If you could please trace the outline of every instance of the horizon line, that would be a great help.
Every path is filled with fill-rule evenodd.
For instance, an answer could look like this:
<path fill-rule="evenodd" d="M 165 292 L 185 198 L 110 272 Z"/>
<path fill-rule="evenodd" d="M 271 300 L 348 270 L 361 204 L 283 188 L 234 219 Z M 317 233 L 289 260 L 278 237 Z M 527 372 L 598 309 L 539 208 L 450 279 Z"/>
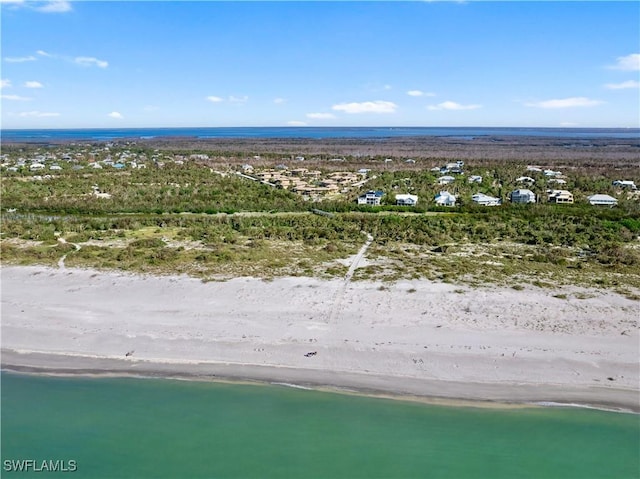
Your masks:
<path fill-rule="evenodd" d="M 480 125 L 470 126 L 417 126 L 413 125 L 399 126 L 357 126 L 297 125 L 246 126 L 239 125 L 235 126 L 145 126 L 107 127 L 102 126 L 98 127 L 48 127 L 44 128 L 38 127 L 32 127 L 6 128 L 0 127 L 0 131 L 12 131 L 35 130 L 47 131 L 76 130 L 122 130 L 145 129 L 225 129 L 236 128 L 259 129 L 264 128 L 319 129 L 340 129 L 344 128 L 357 129 L 370 129 L 374 128 L 395 129 L 413 128 L 418 129 L 427 129 L 431 128 L 440 129 L 448 128 L 471 129 L 477 128 L 492 129 L 551 129 L 576 130 L 593 129 L 610 130 L 614 129 L 623 130 L 640 130 L 640 126 L 538 126 L 534 125 L 528 126 L 484 126 Z"/>

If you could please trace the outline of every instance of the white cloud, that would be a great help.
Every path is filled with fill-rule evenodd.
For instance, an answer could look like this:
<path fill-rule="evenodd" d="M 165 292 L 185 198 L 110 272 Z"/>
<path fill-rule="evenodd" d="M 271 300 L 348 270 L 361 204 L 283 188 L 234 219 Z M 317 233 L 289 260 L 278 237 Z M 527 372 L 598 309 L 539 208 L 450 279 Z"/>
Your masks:
<path fill-rule="evenodd" d="M 423 92 L 419 90 L 409 90 L 411 91 L 407 91 L 407 95 L 411 96 L 418 97 L 424 96 L 424 92 Z"/>
<path fill-rule="evenodd" d="M 307 112 L 306 117 L 312 119 L 332 119 L 336 116 L 330 113 L 308 113 Z"/>
<path fill-rule="evenodd" d="M 605 83 L 604 88 L 613 90 L 626 89 L 633 89 L 640 88 L 640 82 L 633 80 L 629 80 L 624 82 L 615 84 L 606 84 Z"/>
<path fill-rule="evenodd" d="M 66 0 L 25 1 L 23 0 L 0 0 L 0 3 L 10 5 L 14 8 L 19 8 L 26 7 L 32 10 L 44 13 L 60 13 L 67 12 L 72 10 L 71 2 Z"/>
<path fill-rule="evenodd" d="M 24 83 L 24 87 L 29 88 L 35 89 L 39 88 L 43 88 L 43 84 L 37 81 L 27 81 Z"/>
<path fill-rule="evenodd" d="M 34 10 L 45 13 L 62 13 L 67 12 L 72 10 L 71 2 L 63 0 L 50 0 L 42 5 L 34 6 Z"/>
<path fill-rule="evenodd" d="M 608 67 L 608 68 L 617 70 L 636 71 L 640 70 L 640 53 L 636 53 L 617 58 L 617 63 L 614 65 Z"/>
<path fill-rule="evenodd" d="M 307 126 L 307 124 L 306 122 L 298 121 L 289 121 L 288 120 L 287 125 L 292 126 Z"/>
<path fill-rule="evenodd" d="M 287 100 L 283 98 L 275 98 L 273 101 L 273 103 L 277 104 L 281 104 L 286 102 Z"/>
<path fill-rule="evenodd" d="M 249 99 L 249 97 L 245 95 L 246 96 L 238 97 L 234 96 L 230 96 L 225 100 L 224 98 L 217 96 L 207 96 L 206 99 L 207 100 L 214 103 L 220 103 L 226 101 L 230 103 L 235 103 L 239 104 L 246 103 Z"/>
<path fill-rule="evenodd" d="M 18 95 L 0 95 L 1 98 L 5 100 L 18 101 L 28 101 L 32 100 L 32 98 L 20 96 Z"/>
<path fill-rule="evenodd" d="M 73 61 L 77 64 L 84 66 L 92 66 L 94 65 L 100 68 L 108 68 L 108 62 L 106 61 L 100 60 L 94 57 L 76 57 Z M 51 56 L 50 54 L 46 56 Z"/>
<path fill-rule="evenodd" d="M 108 116 L 115 119 L 122 119 L 124 118 L 122 114 L 116 111 L 114 111 L 110 113 L 109 112 Z"/>
<path fill-rule="evenodd" d="M 332 106 L 332 110 L 341 111 L 351 114 L 364 113 L 394 113 L 397 107 L 395 103 L 387 101 L 377 100 L 379 101 L 357 102 L 337 104 Z"/>
<path fill-rule="evenodd" d="M 587 107 L 596 106 L 603 103 L 602 101 L 590 99 L 585 97 L 569 97 L 571 98 L 546 100 L 544 101 L 529 103 L 525 103 L 526 106 L 547 109 L 555 109 L 579 107 Z"/>
<path fill-rule="evenodd" d="M 420 90 L 411 90 L 406 92 L 408 96 L 419 97 L 425 96 L 429 97 L 433 97 L 437 95 L 436 94 L 431 92 L 424 92 Z"/>
<path fill-rule="evenodd" d="M 24 117 L 55 117 L 60 116 L 60 113 L 50 112 L 31 111 L 29 112 L 22 112 L 17 116 Z"/>
<path fill-rule="evenodd" d="M 578 123 L 570 122 L 561 122 L 560 125 L 562 127 L 575 127 L 579 125 Z"/>
<path fill-rule="evenodd" d="M 241 97 L 231 96 L 228 97 L 228 101 L 231 103 L 246 103 L 249 99 L 249 97 L 245 95 Z"/>
<path fill-rule="evenodd" d="M 5 57 L 4 60 L 9 63 L 20 63 L 33 61 L 37 60 L 37 58 L 33 56 L 28 56 L 26 57 Z"/>
<path fill-rule="evenodd" d="M 42 50 L 38 50 L 36 53 L 41 56 L 48 57 L 52 57 L 54 56 Z"/>
<path fill-rule="evenodd" d="M 427 108 L 430 110 L 446 110 L 453 111 L 468 110 L 472 110 L 477 109 L 482 107 L 482 105 L 476 104 L 472 104 L 464 105 L 451 101 L 446 101 L 435 105 L 429 105 Z"/>
<path fill-rule="evenodd" d="M 1 79 L 0 84 L 0 88 L 4 88 L 11 87 L 12 85 L 10 80 L 8 79 Z"/>

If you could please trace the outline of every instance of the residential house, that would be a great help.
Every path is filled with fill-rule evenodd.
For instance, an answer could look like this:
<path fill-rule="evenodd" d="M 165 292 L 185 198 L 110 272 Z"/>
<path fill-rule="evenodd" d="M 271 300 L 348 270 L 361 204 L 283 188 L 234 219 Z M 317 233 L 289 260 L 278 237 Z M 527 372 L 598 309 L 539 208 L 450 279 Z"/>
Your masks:
<path fill-rule="evenodd" d="M 629 188 L 633 190 L 637 190 L 637 187 L 634 182 L 635 181 L 627 180 L 617 180 L 612 182 L 613 186 L 618 186 L 624 188 Z"/>
<path fill-rule="evenodd" d="M 615 198 L 605 194 L 595 194 L 588 197 L 588 200 L 591 205 L 599 205 L 612 207 L 618 205 L 618 200 Z"/>
<path fill-rule="evenodd" d="M 531 184 L 535 183 L 535 179 L 532 178 L 527 176 L 523 176 L 518 178 L 514 181 L 521 183 L 527 183 Z"/>
<path fill-rule="evenodd" d="M 559 184 L 563 185 L 567 183 L 564 179 L 552 178 L 548 180 L 549 185 L 550 184 L 554 183 L 555 184 Z"/>
<path fill-rule="evenodd" d="M 463 161 L 457 161 L 459 162 L 452 163 L 448 163 L 444 166 L 440 168 L 440 172 L 443 174 L 450 173 L 459 174 L 463 174 L 463 168 L 462 170 L 464 163 Z"/>
<path fill-rule="evenodd" d="M 536 196 L 531 190 L 525 189 L 518 189 L 510 192 L 510 201 L 513 203 L 525 204 L 528 203 L 536 203 Z"/>
<path fill-rule="evenodd" d="M 487 195 L 483 193 L 477 193 L 472 196 L 472 201 L 478 205 L 487 206 L 497 206 L 501 204 L 501 199 Z"/>
<path fill-rule="evenodd" d="M 564 204 L 573 204 L 574 200 L 573 194 L 566 190 L 547 190 L 549 203 Z"/>
<path fill-rule="evenodd" d="M 435 201 L 436 205 L 441 206 L 446 206 L 451 207 L 456 205 L 457 197 L 447 191 L 440 191 L 440 193 L 435 197 Z"/>
<path fill-rule="evenodd" d="M 478 175 L 473 175 L 468 178 L 468 183 L 482 183 L 483 177 Z"/>
<path fill-rule="evenodd" d="M 438 178 L 438 184 L 443 185 L 449 184 L 455 181 L 455 178 L 451 176 L 440 176 L 442 177 Z"/>
<path fill-rule="evenodd" d="M 396 205 L 403 206 L 414 206 L 416 205 L 418 201 L 418 197 L 417 195 L 405 194 L 396 194 L 395 197 L 396 201 Z"/>
<path fill-rule="evenodd" d="M 357 202 L 360 205 L 370 205 L 375 206 L 380 205 L 381 199 L 384 194 L 382 191 L 375 191 L 371 190 L 363 194 L 358 197 Z"/>

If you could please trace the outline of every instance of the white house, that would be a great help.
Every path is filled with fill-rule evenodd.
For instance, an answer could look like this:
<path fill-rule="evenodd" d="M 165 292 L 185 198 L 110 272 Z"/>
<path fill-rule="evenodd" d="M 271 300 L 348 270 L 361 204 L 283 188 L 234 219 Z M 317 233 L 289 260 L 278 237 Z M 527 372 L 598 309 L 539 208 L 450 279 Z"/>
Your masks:
<path fill-rule="evenodd" d="M 531 191 L 527 189 L 518 189 L 510 192 L 510 201 L 513 203 L 536 203 L 536 195 Z"/>
<path fill-rule="evenodd" d="M 472 196 L 472 201 L 478 205 L 487 206 L 497 206 L 501 204 L 501 199 L 487 195 L 483 193 L 477 193 Z"/>
<path fill-rule="evenodd" d="M 40 170 L 45 168 L 45 165 L 41 163 L 34 163 L 30 165 L 30 170 L 33 171 Z"/>
<path fill-rule="evenodd" d="M 527 171 L 542 172 L 542 169 L 539 167 L 531 165 L 530 165 L 528 166 L 527 167 Z"/>
<path fill-rule="evenodd" d="M 545 170 L 543 172 L 544 175 L 549 177 L 558 176 L 562 174 L 562 173 L 558 171 L 554 171 L 549 169 Z"/>
<path fill-rule="evenodd" d="M 615 198 L 605 194 L 596 194 L 588 197 L 588 200 L 591 205 L 599 205 L 608 206 L 612 207 L 618 205 L 618 200 Z"/>
<path fill-rule="evenodd" d="M 561 204 L 573 204 L 574 200 L 573 194 L 566 190 L 548 190 L 548 201 L 552 203 Z"/>
<path fill-rule="evenodd" d="M 473 175 L 468 178 L 468 183 L 482 183 L 483 177 L 479 175 Z"/>
<path fill-rule="evenodd" d="M 459 162 L 452 163 L 448 163 L 439 170 L 443 173 L 446 173 L 463 174 L 463 172 L 462 168 L 465 162 L 461 161 L 457 161 Z"/>
<path fill-rule="evenodd" d="M 417 195 L 405 194 L 396 194 L 395 197 L 396 201 L 396 205 L 403 206 L 414 206 L 416 205 L 418 201 L 418 197 Z"/>
<path fill-rule="evenodd" d="M 446 206 L 450 207 L 455 206 L 457 199 L 455 195 L 453 195 L 447 191 L 441 191 L 437 196 L 436 194 L 435 201 L 436 205 L 441 206 Z"/>
<path fill-rule="evenodd" d="M 633 190 L 637 190 L 637 187 L 634 182 L 635 181 L 627 180 L 617 180 L 612 182 L 613 186 L 618 186 L 624 188 L 629 188 Z"/>
<path fill-rule="evenodd" d="M 375 206 L 380 205 L 381 198 L 385 194 L 381 191 L 369 191 L 364 194 L 359 196 L 356 202 L 360 205 L 371 205 Z"/>
<path fill-rule="evenodd" d="M 567 183 L 564 179 L 552 178 L 548 180 L 548 183 L 552 183 L 559 184 L 563 185 Z"/>
<path fill-rule="evenodd" d="M 451 176 L 440 176 L 442 177 L 438 178 L 438 184 L 442 185 L 449 184 L 455 181 L 455 178 Z"/>
<path fill-rule="evenodd" d="M 532 178 L 527 176 L 523 176 L 518 178 L 514 181 L 518 182 L 522 183 L 522 182 L 531 184 L 535 183 L 535 179 Z"/>

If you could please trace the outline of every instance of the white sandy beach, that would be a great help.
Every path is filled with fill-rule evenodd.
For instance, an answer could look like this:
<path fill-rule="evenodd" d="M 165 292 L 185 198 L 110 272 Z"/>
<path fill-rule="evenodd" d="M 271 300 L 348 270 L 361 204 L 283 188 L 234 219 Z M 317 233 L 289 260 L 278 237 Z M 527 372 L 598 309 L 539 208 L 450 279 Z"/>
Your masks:
<path fill-rule="evenodd" d="M 588 404 L 640 410 L 640 382 L 639 303 L 611 292 L 589 291 L 590 298 L 578 299 L 567 290 L 568 299 L 553 298 L 558 292 L 531 287 L 521 292 L 506 288 L 478 289 L 424 281 L 401 282 L 381 288 L 381 283 L 330 281 L 306 278 L 282 278 L 268 282 L 250 278 L 205 283 L 193 278 L 138 276 L 124 273 L 38 267 L 3 267 L 1 271 L 2 368 L 44 372 L 106 373 L 244 379 L 346 388 L 406 395 L 510 402 L 547 401 Z"/>

